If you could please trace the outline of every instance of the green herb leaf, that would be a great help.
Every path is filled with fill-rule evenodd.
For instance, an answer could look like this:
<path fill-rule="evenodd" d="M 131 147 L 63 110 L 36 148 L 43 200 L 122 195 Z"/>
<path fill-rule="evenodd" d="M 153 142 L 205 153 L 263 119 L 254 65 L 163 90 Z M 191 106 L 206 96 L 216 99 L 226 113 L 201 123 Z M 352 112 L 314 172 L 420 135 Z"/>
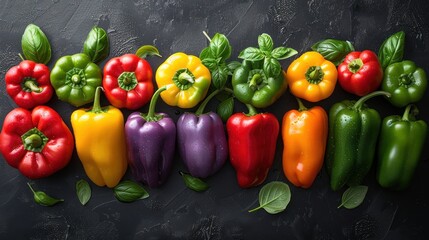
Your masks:
<path fill-rule="evenodd" d="M 221 118 L 225 123 L 232 114 L 233 114 L 234 106 L 234 99 L 233 97 L 229 97 L 220 103 L 217 108 L 217 113 Z"/>
<path fill-rule="evenodd" d="M 276 214 L 281 212 L 285 210 L 290 201 L 291 195 L 290 188 L 286 183 L 278 181 L 274 181 L 269 183 L 262 187 L 259 193 L 259 202 L 260 206 L 256 208 L 249 210 L 249 212 L 253 212 L 263 208 L 270 214 Z"/>
<path fill-rule="evenodd" d="M 249 47 L 245 49 L 239 54 L 238 58 L 251 61 L 259 61 L 263 59 L 265 57 L 263 53 L 260 49 L 252 47 Z"/>
<path fill-rule="evenodd" d="M 271 52 L 273 49 L 273 41 L 270 35 L 264 33 L 258 36 L 258 41 L 259 49 L 264 52 Z"/>
<path fill-rule="evenodd" d="M 220 89 L 224 87 L 227 81 L 228 77 L 228 69 L 225 64 L 222 64 L 212 71 L 212 82 L 214 86 L 216 89 Z"/>
<path fill-rule="evenodd" d="M 229 58 L 231 54 L 232 48 L 228 40 L 225 35 L 217 33 L 216 33 L 212 39 L 211 40 L 209 46 L 211 51 L 214 58 L 221 58 L 221 61 L 224 61 Z"/>
<path fill-rule="evenodd" d="M 91 196 L 91 190 L 90 186 L 87 181 L 86 181 L 82 179 L 76 182 L 76 193 L 79 200 L 82 205 L 86 205 L 86 203 L 90 200 Z"/>
<path fill-rule="evenodd" d="M 264 73 L 268 76 L 276 77 L 281 73 L 282 69 L 280 64 L 279 61 L 273 58 L 265 58 L 264 61 L 263 67 Z"/>
<path fill-rule="evenodd" d="M 83 47 L 83 53 L 84 53 L 89 56 L 92 62 L 97 63 L 98 63 L 104 60 L 109 55 L 110 49 L 109 41 L 108 36 L 106 32 L 103 28 L 97 27 L 93 27 L 89 33 L 86 40 L 85 41 Z"/>
<path fill-rule="evenodd" d="M 337 66 L 341 63 L 346 55 L 351 52 L 355 50 L 353 46 L 349 41 L 345 41 L 333 39 L 327 39 L 322 41 L 318 42 L 312 46 L 312 50 L 319 52 L 324 58 L 332 62 Z"/>
<path fill-rule="evenodd" d="M 378 57 L 383 69 L 384 69 L 390 64 L 402 61 L 404 52 L 405 34 L 403 31 L 401 31 L 394 34 L 385 40 L 382 44 L 379 50 Z"/>
<path fill-rule="evenodd" d="M 207 48 L 204 48 L 201 52 L 199 56 L 200 59 L 203 60 L 209 58 L 213 59 L 215 58 L 212 53 L 210 47 L 205 47 Z"/>
<path fill-rule="evenodd" d="M 185 183 L 185 184 L 188 188 L 197 192 L 202 192 L 208 189 L 209 188 L 208 184 L 201 180 L 201 179 L 194 177 L 189 174 L 184 173 L 180 171 L 181 172 L 179 172 L 183 179 Z"/>
<path fill-rule="evenodd" d="M 22 48 L 23 53 L 26 59 L 34 61 L 34 62 L 46 64 L 50 61 L 51 57 L 51 47 L 49 42 L 46 36 L 42 30 L 37 26 L 33 24 L 29 24 L 26 28 L 23 34 L 21 42 Z"/>
<path fill-rule="evenodd" d="M 241 63 L 237 61 L 233 61 L 229 63 L 228 62 L 227 68 L 228 66 L 229 74 L 232 75 L 235 70 L 239 67 L 241 67 Z"/>
<path fill-rule="evenodd" d="M 27 183 L 27 184 L 33 193 L 34 197 L 34 201 L 38 204 L 42 206 L 52 206 L 60 202 L 61 202 L 65 201 L 62 199 L 58 199 L 51 197 L 45 193 L 41 191 L 35 191 L 30 184 L 31 183 Z"/>
<path fill-rule="evenodd" d="M 119 201 L 128 203 L 133 202 L 140 199 L 144 199 L 149 197 L 149 194 L 142 186 L 135 182 L 127 180 L 121 182 L 112 190 L 114 191 L 114 195 Z"/>
<path fill-rule="evenodd" d="M 343 207 L 347 208 L 348 209 L 352 209 L 358 207 L 363 201 L 367 193 L 368 188 L 369 187 L 360 185 L 358 186 L 349 187 L 343 194 L 342 197 L 342 201 L 338 208 Z"/>
<path fill-rule="evenodd" d="M 212 58 L 206 58 L 202 59 L 202 62 L 211 72 L 215 70 L 218 66 L 218 61 L 217 63 L 216 59 Z"/>
<path fill-rule="evenodd" d="M 282 47 L 278 47 L 274 49 L 271 54 L 272 57 L 278 60 L 283 60 L 291 57 L 297 54 L 298 52 L 295 50 L 291 48 Z"/>
<path fill-rule="evenodd" d="M 159 52 L 159 51 L 155 46 L 149 45 L 145 45 L 141 47 L 136 51 L 136 55 L 140 57 L 141 58 L 146 58 L 148 56 L 155 56 L 162 57 Z"/>

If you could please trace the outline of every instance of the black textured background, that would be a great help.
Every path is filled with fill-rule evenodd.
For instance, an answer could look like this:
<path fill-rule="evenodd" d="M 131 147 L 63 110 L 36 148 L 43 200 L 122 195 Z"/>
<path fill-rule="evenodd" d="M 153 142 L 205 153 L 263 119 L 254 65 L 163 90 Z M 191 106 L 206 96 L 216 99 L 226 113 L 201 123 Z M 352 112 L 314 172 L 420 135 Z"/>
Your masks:
<path fill-rule="evenodd" d="M 48 178 L 31 181 L 12 168 L 0 156 L 0 239 L 384 239 L 424 239 L 429 234 L 427 190 L 429 179 L 429 151 L 426 147 L 410 188 L 402 193 L 381 189 L 376 182 L 373 169 L 364 183 L 369 186 L 368 195 L 361 206 L 353 210 L 337 209 L 343 192 L 330 191 L 327 174 L 323 168 L 310 190 L 299 189 L 290 184 L 292 195 L 291 202 L 285 211 L 276 215 L 269 215 L 263 210 L 249 214 L 247 210 L 256 206 L 260 187 L 243 190 L 238 187 L 233 169 L 228 162 L 221 171 L 207 180 L 211 187 L 206 193 L 195 193 L 185 187 L 177 171 L 184 170 L 179 158 L 167 183 L 159 189 L 151 189 L 148 199 L 129 204 L 120 203 L 114 197 L 110 189 L 97 187 L 92 183 L 92 198 L 86 206 L 81 206 L 75 194 L 75 182 L 82 178 L 87 179 L 76 153 L 66 168 Z M 212 35 L 218 31 L 227 35 L 233 47 L 232 61 L 244 47 L 257 45 L 257 36 L 265 31 L 273 37 L 275 46 L 285 45 L 299 51 L 299 55 L 309 50 L 312 44 L 326 38 L 350 40 L 357 50 L 369 49 L 377 52 L 384 39 L 400 30 L 406 31 L 405 58 L 412 60 L 429 72 L 429 3 L 424 0 L 409 1 L 395 0 L 389 1 L 367 0 L 356 1 L 338 0 L 303 1 L 293 0 L 265 1 L 182 1 L 178 0 L 90 1 L 22 1 L 2 0 L 0 6 L 0 126 L 9 111 L 16 107 L 5 91 L 4 74 L 11 67 L 19 63 L 20 39 L 25 28 L 30 22 L 40 26 L 49 38 L 53 52 L 50 69 L 60 56 L 81 52 L 83 42 L 92 26 L 97 25 L 107 30 L 111 43 L 111 57 L 134 52 L 142 45 L 152 44 L 157 46 L 164 58 L 149 57 L 154 71 L 165 58 L 178 51 L 196 55 L 207 45 L 203 30 Z M 50 208 L 34 204 L 27 182 L 55 197 L 65 198 L 65 202 Z M 272 106 L 263 110 L 274 113 L 280 120 L 285 112 L 297 107 L 294 97 L 288 92 Z M 266 182 L 277 180 L 286 181 L 281 168 L 282 141 L 279 136 L 275 161 Z M 367 102 L 370 106 L 380 111 L 382 117 L 393 114 L 402 114 L 403 109 L 394 108 L 381 97 Z M 70 128 L 70 115 L 75 108 L 59 100 L 54 96 L 48 105 L 59 111 Z M 337 88 L 329 99 L 319 102 L 326 110 L 336 101 L 357 98 Z M 175 120 L 183 110 L 167 106 L 160 99 L 157 110 L 169 113 Z M 429 122 L 428 93 L 418 105 L 421 113 L 419 117 Z M 287 68 L 293 58 L 282 61 L 283 68 Z M 243 105 L 237 103 L 234 111 L 244 111 Z M 124 178 L 131 179 L 129 171 Z M 147 106 L 139 111 L 146 112 Z M 131 112 L 124 111 L 125 117 Z"/>

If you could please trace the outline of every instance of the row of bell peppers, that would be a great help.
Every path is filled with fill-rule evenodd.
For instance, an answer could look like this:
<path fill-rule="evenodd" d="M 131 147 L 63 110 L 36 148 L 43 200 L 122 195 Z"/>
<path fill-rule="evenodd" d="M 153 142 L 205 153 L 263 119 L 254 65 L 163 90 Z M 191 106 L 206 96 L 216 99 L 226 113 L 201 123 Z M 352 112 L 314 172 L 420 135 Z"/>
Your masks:
<path fill-rule="evenodd" d="M 305 108 L 299 99 L 299 111 L 288 111 L 283 118 L 282 135 L 284 143 L 283 164 L 285 175 L 296 186 L 309 188 L 322 167 L 327 145 L 326 164 L 331 180 L 331 189 L 338 190 L 346 184 L 353 185 L 361 183 L 372 165 L 381 122 L 377 112 L 364 106 L 364 102 L 372 96 L 383 94 L 390 97 L 396 93 L 372 92 L 380 86 L 383 73 L 375 55 L 369 51 L 350 53 L 338 68 L 317 52 L 307 52 L 291 63 L 287 71 L 272 77 L 262 70 L 261 62 L 244 60 L 232 75 L 233 94 L 249 107 L 249 114 L 237 113 L 230 117 L 226 124 L 228 140 L 220 117 L 214 113 L 203 113 L 205 105 L 217 92 L 212 93 L 195 113 L 184 113 L 175 124 L 167 114 L 155 113 L 155 104 L 159 95 L 169 105 L 184 108 L 193 108 L 206 97 L 210 85 L 211 73 L 198 57 L 179 53 L 173 54 L 157 69 L 155 78 L 159 89 L 153 94 L 152 71 L 147 61 L 134 54 L 127 54 L 110 60 L 105 64 L 103 80 L 97 66 L 84 53 L 60 58 L 53 68 L 50 79 L 59 99 L 78 106 L 94 101 L 92 109 L 80 109 L 73 112 L 71 118 L 75 140 L 59 116 L 54 110 L 44 106 L 35 108 L 32 112 L 21 108 L 15 109 L 6 117 L 0 138 L 0 149 L 6 160 L 29 178 L 45 177 L 64 167 L 70 160 L 75 141 L 78 155 L 89 178 L 97 185 L 114 187 L 124 175 L 129 163 L 135 178 L 144 182 L 151 187 L 156 187 L 165 182 L 173 164 L 176 142 L 180 156 L 191 175 L 204 178 L 214 174 L 223 166 L 229 155 L 231 163 L 236 170 L 238 182 L 241 187 L 249 187 L 259 185 L 264 181 L 273 162 L 280 126 L 275 116 L 269 113 L 257 113 L 255 107 L 265 107 L 274 103 L 285 90 L 287 82 L 294 96 L 313 102 L 321 101 L 331 95 L 338 79 L 342 82 L 353 80 L 354 84 L 368 88 L 344 89 L 357 95 L 367 95 L 357 102 L 347 101 L 333 105 L 328 116 L 322 107 Z M 426 124 L 422 121 L 414 121 L 409 104 L 402 120 L 387 120 L 381 132 L 379 178 L 381 186 L 403 188 L 407 186 L 420 157 L 426 133 Z M 26 60 L 6 77 L 8 90 L 13 84 L 21 86 L 21 95 L 38 94 L 43 86 L 49 87 L 46 78 L 39 78 L 36 70 L 24 72 L 20 67 L 38 63 Z M 406 163 L 403 156 L 396 153 L 399 140 L 409 143 L 416 153 L 413 159 Z M 125 122 L 120 108 L 137 109 L 148 102 L 153 95 L 148 114 L 132 113 Z M 396 133 L 385 133 L 397 128 L 391 125 L 410 124 L 401 137 L 391 138 Z M 104 88 L 108 99 L 113 106 L 101 107 L 99 101 L 101 84 Z M 401 82 L 400 89 L 414 73 L 400 74 L 386 76 Z M 413 68 L 420 73 L 420 79 L 424 78 L 422 70 Z M 23 101 L 16 101 L 19 106 L 26 107 Z M 267 86 L 279 86 L 272 92 Z M 409 71 L 410 67 L 404 67 L 402 71 Z M 396 175 L 387 172 L 397 171 Z"/>

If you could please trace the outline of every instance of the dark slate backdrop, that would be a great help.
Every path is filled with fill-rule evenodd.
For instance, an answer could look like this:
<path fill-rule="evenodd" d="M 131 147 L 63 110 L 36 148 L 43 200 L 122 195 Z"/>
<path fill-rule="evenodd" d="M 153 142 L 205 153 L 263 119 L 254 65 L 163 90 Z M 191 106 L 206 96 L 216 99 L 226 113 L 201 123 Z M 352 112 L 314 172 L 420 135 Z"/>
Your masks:
<path fill-rule="evenodd" d="M 342 193 L 330 191 L 327 173 L 323 169 L 310 189 L 306 190 L 291 186 L 292 198 L 286 210 L 278 215 L 270 215 L 263 210 L 251 214 L 246 211 L 256 206 L 260 187 L 245 190 L 238 188 L 233 168 L 228 162 L 220 172 L 207 180 L 211 187 L 206 193 L 195 193 L 185 187 L 178 173 L 183 167 L 178 156 L 169 181 L 159 189 L 150 189 L 150 198 L 130 204 L 119 203 L 114 197 L 110 189 L 92 186 L 92 198 L 86 206 L 81 206 L 75 194 L 75 182 L 81 178 L 87 179 L 76 153 L 67 167 L 51 177 L 38 180 L 29 180 L 12 168 L 0 156 L 0 239 L 383 239 L 422 239 L 429 234 L 427 187 L 429 180 L 429 153 L 427 145 L 410 188 L 402 192 L 394 192 L 382 189 L 376 184 L 374 168 L 363 183 L 369 186 L 368 195 L 361 206 L 353 210 L 337 209 Z M 354 1 L 339 0 L 307 1 L 290 0 L 266 1 L 182 1 L 178 0 L 160 1 L 62 1 L 16 1 L 2 0 L 0 8 L 0 104 L 0 126 L 9 111 L 16 107 L 5 91 L 4 75 L 8 69 L 19 62 L 20 38 L 27 24 L 34 23 L 40 26 L 49 38 L 53 52 L 50 69 L 59 57 L 79 52 L 90 28 L 97 25 L 107 30 L 111 43 L 110 57 L 136 51 L 140 45 L 152 44 L 157 46 L 164 58 L 149 57 L 154 71 L 165 58 L 178 51 L 196 55 L 207 45 L 203 30 L 212 35 L 218 31 L 227 35 L 233 47 L 232 60 L 236 60 L 239 52 L 246 46 L 257 46 L 257 36 L 265 32 L 272 36 L 276 46 L 283 45 L 294 48 L 301 54 L 309 49 L 315 42 L 327 38 L 350 40 L 358 50 L 368 49 L 377 51 L 383 40 L 395 32 L 402 30 L 406 31 L 405 58 L 413 60 L 429 72 L 428 56 L 429 52 L 429 4 L 426 0 L 406 1 L 397 0 L 387 1 L 368 0 Z M 64 198 L 65 202 L 53 207 L 42 207 L 34 203 L 27 182 L 53 196 Z M 287 91 L 273 106 L 262 110 L 272 112 L 280 119 L 286 111 L 297 107 L 294 97 Z M 279 136 L 275 161 L 266 182 L 278 180 L 287 182 L 281 167 L 282 140 Z M 370 106 L 380 111 L 382 117 L 393 114 L 401 114 L 403 110 L 394 108 L 381 97 L 367 102 Z M 54 97 L 48 104 L 59 112 L 70 128 L 70 113 L 76 109 Z M 330 99 L 319 102 L 326 110 L 337 101 L 356 98 L 337 87 Z M 157 110 L 169 113 L 175 120 L 183 110 L 165 105 L 161 99 Z M 427 93 L 418 105 L 421 110 L 420 118 L 429 122 L 428 97 Z M 234 111 L 244 111 L 243 105 L 237 103 Z M 294 58 L 281 62 L 285 69 Z M 212 102 L 209 108 L 214 109 L 217 102 Z M 124 179 L 131 179 L 128 171 Z M 146 112 L 147 106 L 139 110 Z M 126 117 L 130 111 L 124 111 Z"/>

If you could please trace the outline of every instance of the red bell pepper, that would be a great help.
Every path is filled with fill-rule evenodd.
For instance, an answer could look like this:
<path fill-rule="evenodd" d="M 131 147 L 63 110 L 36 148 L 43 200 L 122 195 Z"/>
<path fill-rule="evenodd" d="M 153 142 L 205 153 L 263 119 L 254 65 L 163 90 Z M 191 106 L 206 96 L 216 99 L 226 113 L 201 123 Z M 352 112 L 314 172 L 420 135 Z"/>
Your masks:
<path fill-rule="evenodd" d="M 275 154 L 276 144 L 279 132 L 279 123 L 276 117 L 270 113 L 257 113 L 255 109 L 250 105 L 246 104 L 249 109 L 249 114 L 240 113 L 236 113 L 229 118 L 226 125 L 229 141 L 229 151 L 231 164 L 236 169 L 238 183 L 241 188 L 247 188 L 259 185 L 264 182 L 273 163 Z"/>
<path fill-rule="evenodd" d="M 71 132 L 58 113 L 52 108 L 45 106 L 37 106 L 31 111 L 21 108 L 17 108 L 8 113 L 5 118 L 0 136 L 0 151 L 9 165 L 20 170 L 23 175 L 32 179 L 41 178 L 49 176 L 66 166 L 70 162 L 74 147 L 74 140 Z"/>
<path fill-rule="evenodd" d="M 151 66 L 147 61 L 134 54 L 126 54 L 119 57 L 110 59 L 105 65 L 104 70 L 103 87 L 107 98 L 112 105 L 118 108 L 126 108 L 132 110 L 138 109 L 149 102 L 154 91 L 153 82 L 152 84 L 153 72 Z"/>
<path fill-rule="evenodd" d="M 354 51 L 348 54 L 343 61 L 338 67 L 338 80 L 340 85 L 344 90 L 348 92 L 359 96 L 363 96 L 378 89 L 381 84 L 383 77 L 383 71 L 376 54 L 369 50 L 365 50 L 361 52 Z"/>
<path fill-rule="evenodd" d="M 24 60 L 18 65 L 14 66 L 8 70 L 5 76 L 6 90 L 9 95 L 19 107 L 30 109 L 34 108 L 36 106 L 44 104 L 50 100 L 53 94 L 53 89 L 50 82 L 50 70 L 46 65 L 28 60 Z"/>

